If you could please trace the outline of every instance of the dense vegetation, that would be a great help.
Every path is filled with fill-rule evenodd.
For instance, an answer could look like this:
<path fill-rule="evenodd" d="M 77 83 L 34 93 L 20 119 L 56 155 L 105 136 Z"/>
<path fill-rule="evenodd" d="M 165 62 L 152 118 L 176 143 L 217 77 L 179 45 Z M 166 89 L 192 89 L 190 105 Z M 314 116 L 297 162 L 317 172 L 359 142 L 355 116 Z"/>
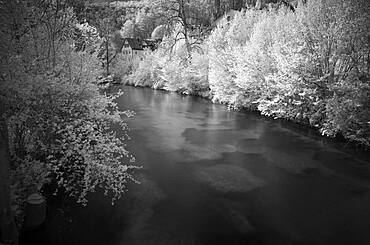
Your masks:
<path fill-rule="evenodd" d="M 124 142 L 126 138 L 124 118 L 131 115 L 130 111 L 120 112 L 114 101 L 115 97 L 120 95 L 107 95 L 99 91 L 98 78 L 103 72 L 102 60 L 98 57 L 102 41 L 89 25 L 79 25 L 74 11 L 67 1 L 59 0 L 42 1 L 30 0 L 28 1 L 4 1 L 0 3 L 1 32 L 0 62 L 1 142 L 1 176 L 0 182 L 1 190 L 1 222 L 5 222 L 4 214 L 9 212 L 10 204 L 20 220 L 25 199 L 29 194 L 42 191 L 42 187 L 51 181 L 70 196 L 74 196 L 79 203 L 87 204 L 86 195 L 101 186 L 114 201 L 124 192 L 128 181 L 135 181 L 131 175 L 134 159 L 126 149 Z M 110 130 L 112 125 L 120 129 L 121 136 Z"/>
<path fill-rule="evenodd" d="M 189 94 L 196 94 L 209 97 L 214 101 L 227 104 L 230 108 L 247 108 L 260 111 L 263 115 L 287 119 L 317 127 L 323 135 L 334 136 L 340 134 L 349 140 L 370 146 L 370 46 L 370 3 L 365 0 L 340 1 L 334 0 L 311 0 L 304 4 L 298 4 L 292 12 L 290 8 L 269 9 L 262 10 L 250 9 L 241 11 L 229 22 L 225 20 L 213 29 L 211 33 L 207 32 L 208 23 L 191 15 L 191 5 L 185 5 L 185 20 L 197 20 L 184 22 L 184 17 L 174 14 L 178 21 L 172 24 L 170 31 L 164 38 L 159 48 L 148 56 L 135 70 L 129 78 L 129 83 L 139 86 L 146 86 Z M 172 6 L 181 7 L 180 3 Z M 199 30 L 204 31 L 198 36 Z M 199 1 L 199 5 L 205 1 Z"/>
<path fill-rule="evenodd" d="M 21 210 L 27 195 L 41 190 L 45 184 L 51 181 L 85 205 L 87 193 L 93 191 L 99 186 L 111 193 L 114 201 L 124 192 L 128 181 L 134 181 L 131 171 L 134 160 L 124 145 L 126 126 L 122 118 L 132 115 L 129 111 L 119 112 L 114 100 L 115 96 L 106 95 L 99 90 L 99 78 L 113 73 L 134 85 L 203 96 L 236 109 L 248 108 L 275 118 L 284 118 L 316 127 L 323 135 L 332 136 L 341 135 L 350 140 L 370 147 L 370 2 L 366 0 L 293 0 L 289 1 L 265 0 L 144 0 L 130 1 L 36 0 L 16 1 L 6 0 L 0 2 L 0 56 L 0 130 L 0 161 L 0 210 L 9 209 L 10 203 L 15 210 Z M 120 49 L 124 37 L 163 39 L 156 50 L 147 54 L 143 61 L 135 65 L 125 62 L 121 56 Z M 120 126 L 123 137 L 110 130 L 112 125 Z M 235 10 L 230 19 L 218 20 L 230 10 Z"/>

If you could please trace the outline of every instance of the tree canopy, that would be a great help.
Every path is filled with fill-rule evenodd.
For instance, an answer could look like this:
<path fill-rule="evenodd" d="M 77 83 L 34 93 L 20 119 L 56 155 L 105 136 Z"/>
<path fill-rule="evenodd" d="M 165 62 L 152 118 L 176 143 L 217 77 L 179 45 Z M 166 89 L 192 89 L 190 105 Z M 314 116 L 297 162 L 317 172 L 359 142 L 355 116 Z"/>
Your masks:
<path fill-rule="evenodd" d="M 260 7 L 256 1 L 245 2 L 247 8 L 219 21 L 217 26 L 210 32 L 197 32 L 197 26 L 202 30 L 207 30 L 209 18 L 224 9 L 238 9 L 237 1 L 215 1 L 211 3 L 206 1 L 156 1 L 153 8 L 160 12 L 166 13 L 167 20 L 174 20 L 171 30 L 164 38 L 159 49 L 144 61 L 142 66 L 131 76 L 132 84 L 141 85 L 142 77 L 139 73 L 151 74 L 143 84 L 188 94 L 199 94 L 210 97 L 213 101 L 227 104 L 231 108 L 248 108 L 259 111 L 264 115 L 276 118 L 285 118 L 318 128 L 323 135 L 332 136 L 341 135 L 349 140 L 365 145 L 370 145 L 369 62 L 369 39 L 370 7 L 369 2 L 364 0 L 342 1 L 322 1 L 318 0 L 302 1 L 267 1 Z M 202 9 L 202 5 L 210 11 L 202 11 L 204 19 L 192 20 L 199 15 L 193 8 Z"/>
<path fill-rule="evenodd" d="M 45 184 L 52 181 L 79 202 L 86 204 L 86 194 L 101 186 L 114 201 L 126 190 L 127 181 L 135 181 L 131 174 L 135 158 L 127 150 L 124 142 L 127 138 L 124 118 L 133 114 L 129 111 L 119 112 L 114 100 L 119 95 L 108 95 L 101 92 L 98 85 L 98 78 L 103 72 L 96 47 L 100 37 L 96 29 L 86 24 L 79 24 L 73 9 L 68 1 L 60 0 L 30 0 L 21 2 L 5 1 L 0 2 L 1 27 L 0 66 L 1 71 L 0 82 L 1 119 L 5 126 L 1 128 L 2 134 L 7 136 L 7 147 L 10 158 L 9 165 L 11 176 L 11 203 L 16 210 L 21 211 L 28 194 L 41 191 Z M 121 136 L 112 130 L 112 126 L 120 128 Z"/>

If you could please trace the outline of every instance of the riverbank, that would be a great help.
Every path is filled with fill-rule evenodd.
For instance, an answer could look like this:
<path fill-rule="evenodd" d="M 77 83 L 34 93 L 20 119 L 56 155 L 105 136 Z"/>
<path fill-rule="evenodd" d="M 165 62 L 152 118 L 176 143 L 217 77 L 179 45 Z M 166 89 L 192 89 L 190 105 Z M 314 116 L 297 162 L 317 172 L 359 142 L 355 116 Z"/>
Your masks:
<path fill-rule="evenodd" d="M 348 141 L 361 145 L 370 146 L 370 103 L 369 68 L 366 58 L 370 48 L 365 44 L 368 39 L 368 29 L 369 17 L 366 13 L 370 6 L 366 1 L 351 1 L 351 5 L 344 1 L 332 1 L 325 3 L 316 0 L 297 7 L 296 12 L 247 10 L 237 14 L 226 23 L 220 24 L 204 37 L 192 48 L 177 40 L 178 34 L 177 30 L 167 36 L 155 50 L 146 54 L 141 61 L 134 65 L 130 78 L 132 84 L 196 95 L 211 92 L 203 97 L 212 97 L 212 101 L 225 104 L 231 108 L 246 108 L 259 111 L 262 115 L 285 119 L 317 128 L 322 135 L 333 137 L 341 134 Z"/>
<path fill-rule="evenodd" d="M 226 104 L 214 100 L 212 94 L 210 90 L 206 91 L 194 91 L 191 93 L 185 93 L 182 91 L 173 91 L 169 90 L 164 86 L 155 87 L 150 85 L 153 83 L 140 84 L 136 84 L 131 80 L 127 77 L 122 80 L 122 84 L 124 85 L 136 87 L 149 88 L 166 92 L 173 93 L 177 93 L 181 95 L 188 96 L 194 96 L 202 98 L 210 101 L 215 104 L 221 104 L 225 105 L 227 110 L 232 110 L 252 112 L 256 113 L 260 116 L 267 118 L 270 120 L 276 121 L 289 127 L 295 130 L 302 132 L 303 129 L 307 136 L 312 137 L 325 143 L 331 144 L 334 143 L 344 150 L 355 151 L 360 153 L 366 160 L 370 160 L 367 153 L 370 151 L 370 146 L 365 145 L 357 142 L 348 140 L 340 133 L 333 137 L 323 134 L 319 132 L 319 128 L 311 125 L 307 122 L 300 120 L 294 120 L 291 118 L 274 118 L 274 117 L 261 114 L 261 112 L 257 110 L 251 110 L 251 108 L 246 107 L 242 107 L 236 108 Z"/>
<path fill-rule="evenodd" d="M 358 154 L 348 154 L 316 139 L 297 129 L 293 130 L 281 121 L 259 116 L 256 112 L 225 110 L 224 106 L 210 102 L 200 97 L 180 95 L 147 88 L 136 88 L 132 86 L 112 87 L 107 91 L 113 93 L 120 88 L 125 94 L 115 100 L 121 111 L 129 108 L 137 113 L 134 117 L 127 119 L 131 141 L 127 142 L 128 148 L 144 168 L 135 176 L 142 184 L 128 186 L 128 192 L 113 206 L 101 191 L 90 193 L 88 207 L 83 207 L 74 203 L 63 205 L 61 200 L 48 200 L 50 204 L 49 215 L 45 225 L 37 235 L 48 242 L 36 244 L 86 244 L 90 245 L 111 244 L 128 244 L 132 245 L 151 244 L 171 245 L 175 244 L 234 245 L 251 244 L 268 245 L 289 244 L 368 244 L 370 238 L 367 230 L 369 226 L 370 174 L 369 163 L 358 160 Z"/>

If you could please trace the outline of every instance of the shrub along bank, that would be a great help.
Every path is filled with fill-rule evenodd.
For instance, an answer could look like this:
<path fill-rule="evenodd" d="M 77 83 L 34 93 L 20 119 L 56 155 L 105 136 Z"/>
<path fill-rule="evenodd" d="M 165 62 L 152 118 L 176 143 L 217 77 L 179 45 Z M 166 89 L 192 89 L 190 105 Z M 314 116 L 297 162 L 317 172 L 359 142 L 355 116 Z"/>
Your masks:
<path fill-rule="evenodd" d="M 199 95 L 227 105 L 232 108 L 247 108 L 260 111 L 262 115 L 278 118 L 284 118 L 318 128 L 323 135 L 330 136 L 343 135 L 346 139 L 370 146 L 370 33 L 370 2 L 363 0 L 330 0 L 326 1 L 310 0 L 306 4 L 298 6 L 295 12 L 284 9 L 273 11 L 245 10 L 240 12 L 229 22 L 220 23 L 201 44 L 189 50 L 175 38 L 175 32 L 165 38 L 157 50 L 147 55 L 127 79 L 127 83 L 137 86 L 144 86 L 187 94 Z"/>

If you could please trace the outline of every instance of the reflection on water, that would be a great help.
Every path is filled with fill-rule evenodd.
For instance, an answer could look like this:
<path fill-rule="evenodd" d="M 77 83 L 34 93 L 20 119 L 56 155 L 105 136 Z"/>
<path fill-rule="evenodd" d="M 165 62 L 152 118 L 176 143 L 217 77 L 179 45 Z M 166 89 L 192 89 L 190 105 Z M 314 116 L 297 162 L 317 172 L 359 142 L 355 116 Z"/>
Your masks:
<path fill-rule="evenodd" d="M 55 244 L 215 244 L 370 244 L 370 165 L 367 159 L 358 160 L 354 154 L 344 152 L 330 144 L 325 144 L 271 120 L 263 118 L 253 113 L 227 111 L 223 106 L 198 98 L 139 88 L 124 87 L 125 94 L 118 101 L 121 108 L 135 110 L 136 116 L 128 120 L 132 140 L 128 146 L 144 169 L 136 173 L 141 185 L 131 186 L 128 193 L 114 206 L 107 205 L 107 200 L 99 193 L 92 194 L 88 208 L 73 207 L 61 218 L 56 210 L 51 211 L 46 226 L 40 235 Z M 66 217 L 72 221 L 66 226 Z"/>

